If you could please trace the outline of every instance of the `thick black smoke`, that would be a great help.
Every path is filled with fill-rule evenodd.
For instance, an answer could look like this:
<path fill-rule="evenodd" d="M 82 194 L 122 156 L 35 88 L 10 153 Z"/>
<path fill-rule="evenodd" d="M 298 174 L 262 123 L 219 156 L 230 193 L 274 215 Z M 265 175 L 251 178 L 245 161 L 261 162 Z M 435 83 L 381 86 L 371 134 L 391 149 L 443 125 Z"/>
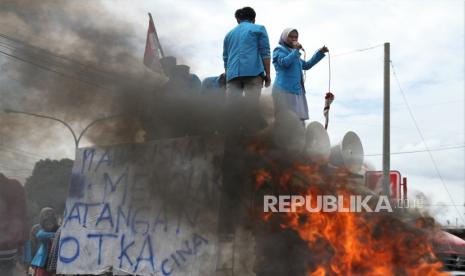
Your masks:
<path fill-rule="evenodd" d="M 138 119 L 142 102 L 146 102 L 165 80 L 163 76 L 146 69 L 142 63 L 142 53 L 135 50 L 143 48 L 135 45 L 136 38 L 145 35 L 145 30 L 136 30 L 130 25 L 105 10 L 104 6 L 96 1 L 38 1 L 28 0 L 10 1 L 0 1 L 0 132 L 2 151 L 1 157 L 2 171 L 8 166 L 13 168 L 20 155 L 14 153 L 12 149 L 28 149 L 33 144 L 35 153 L 48 156 L 46 149 L 54 148 L 65 141 L 73 145 L 71 136 L 64 127 L 54 122 L 18 114 L 7 114 L 3 112 L 7 109 L 22 111 L 55 117 L 68 123 L 78 134 L 87 125 L 97 119 L 118 114 L 124 115 L 95 124 L 84 137 L 95 143 L 114 143 L 141 140 L 141 124 Z M 40 156 L 32 156 L 34 160 Z"/>

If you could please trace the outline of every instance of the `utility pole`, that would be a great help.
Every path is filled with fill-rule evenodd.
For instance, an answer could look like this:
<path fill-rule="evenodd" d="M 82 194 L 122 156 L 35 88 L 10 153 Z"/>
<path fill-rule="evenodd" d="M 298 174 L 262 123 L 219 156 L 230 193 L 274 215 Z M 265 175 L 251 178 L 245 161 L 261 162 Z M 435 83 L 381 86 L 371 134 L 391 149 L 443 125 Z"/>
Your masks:
<path fill-rule="evenodd" d="M 385 194 L 390 198 L 390 43 L 386 42 L 384 45 L 384 88 L 383 111 L 383 166 L 383 186 Z"/>

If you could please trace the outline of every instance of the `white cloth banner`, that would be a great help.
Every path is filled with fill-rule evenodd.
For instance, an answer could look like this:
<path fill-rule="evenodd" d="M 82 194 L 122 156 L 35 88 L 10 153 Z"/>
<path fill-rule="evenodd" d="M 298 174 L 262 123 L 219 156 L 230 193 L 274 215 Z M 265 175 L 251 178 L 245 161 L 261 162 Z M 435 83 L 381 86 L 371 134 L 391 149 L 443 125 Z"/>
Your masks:
<path fill-rule="evenodd" d="M 104 147 L 84 148 L 78 150 L 73 169 L 60 240 L 57 274 L 98 274 L 109 270 L 116 274 L 159 275 L 213 275 L 215 270 L 217 243 L 216 236 L 218 216 L 219 191 L 222 185 L 221 164 L 223 156 L 223 142 L 218 138 L 207 138 L 195 137 L 155 141 L 147 143 Z"/>

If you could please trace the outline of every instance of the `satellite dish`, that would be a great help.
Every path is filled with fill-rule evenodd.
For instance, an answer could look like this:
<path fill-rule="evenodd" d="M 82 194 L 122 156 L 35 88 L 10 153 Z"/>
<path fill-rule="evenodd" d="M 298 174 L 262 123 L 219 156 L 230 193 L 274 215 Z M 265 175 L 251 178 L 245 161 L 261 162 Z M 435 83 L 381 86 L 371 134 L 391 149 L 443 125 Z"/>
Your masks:
<path fill-rule="evenodd" d="M 352 173 L 357 173 L 361 170 L 363 163 L 363 147 L 360 139 L 355 132 L 349 131 L 344 136 L 342 142 L 335 146 L 331 148 L 330 159 L 330 163 L 338 167 L 344 167 L 348 169 Z"/>
<path fill-rule="evenodd" d="M 291 154 L 298 154 L 302 152 L 305 146 L 305 129 L 301 121 L 295 113 L 289 110 L 285 110 L 280 112 L 276 115 L 274 125 L 272 131 L 272 135 L 273 141 L 277 148 Z"/>
<path fill-rule="evenodd" d="M 310 123 L 307 127 L 305 135 L 305 147 L 304 151 L 306 158 L 313 162 L 326 162 L 329 160 L 331 149 L 330 144 L 330 140 L 327 131 L 321 123 L 315 121 Z"/>

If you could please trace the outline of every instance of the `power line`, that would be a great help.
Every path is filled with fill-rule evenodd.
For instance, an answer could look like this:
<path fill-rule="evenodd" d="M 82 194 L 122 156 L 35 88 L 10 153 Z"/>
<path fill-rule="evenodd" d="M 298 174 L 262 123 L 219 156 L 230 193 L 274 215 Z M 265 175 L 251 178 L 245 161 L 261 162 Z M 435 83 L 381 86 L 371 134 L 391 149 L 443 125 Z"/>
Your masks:
<path fill-rule="evenodd" d="M 82 65 L 67 64 L 62 62 L 56 61 L 57 56 L 50 54 L 50 56 L 39 55 L 22 48 L 18 48 L 9 44 L 0 41 L 0 47 L 7 49 L 11 52 L 15 52 L 10 54 L 23 59 L 36 66 L 41 64 L 41 68 L 50 71 L 57 70 L 62 76 L 65 73 L 66 77 L 85 82 L 92 85 L 100 87 L 101 85 L 91 81 L 96 77 L 88 74 L 98 74 L 98 72 L 91 72 L 86 68 L 82 68 Z M 59 71 L 55 68 L 61 69 Z M 26 56 L 27 58 L 23 57 Z"/>
<path fill-rule="evenodd" d="M 0 163 L 0 169 L 6 170 L 18 173 L 20 174 L 25 173 L 29 173 L 33 171 L 34 166 L 28 167 L 23 167 L 14 165 L 16 164 L 11 164 L 9 161 L 7 165 Z"/>
<path fill-rule="evenodd" d="M 40 53 L 47 58 L 51 57 L 70 62 L 81 67 L 86 71 L 92 70 L 96 73 L 104 74 L 108 77 L 116 77 L 110 73 L 94 67 L 89 64 L 85 64 L 69 58 L 67 57 L 55 54 L 49 51 L 36 46 L 30 44 L 16 38 L 10 36 L 0 32 L 0 37 L 4 39 L 8 40 L 14 43 L 21 45 L 22 49 L 7 43 L 3 42 L 3 44 L 8 45 L 16 50 L 20 50 L 27 51 L 24 47 L 29 48 L 36 52 L 34 55 L 40 55 Z"/>
<path fill-rule="evenodd" d="M 436 161 L 432 155 L 431 151 L 426 144 L 424 137 L 414 117 L 405 95 L 401 86 L 394 67 L 394 66 L 391 60 L 390 63 L 393 73 L 399 89 L 401 93 L 407 109 L 422 140 L 425 145 L 426 150 L 420 151 L 409 152 L 405 152 L 391 153 L 392 154 L 404 154 L 418 152 L 427 152 L 432 162 L 436 172 L 442 184 L 454 206 L 461 219 L 465 222 L 461 212 L 457 208 L 455 202 L 454 202 L 450 193 L 440 172 L 437 165 Z M 354 53 L 359 52 L 367 51 L 385 45 L 380 43 L 379 45 L 375 45 L 367 48 L 357 49 L 339 54 L 333 55 L 333 57 L 346 55 Z M 443 149 L 435 149 L 438 150 L 447 150 L 445 148 Z M 463 149 L 463 146 L 458 147 Z M 452 148 L 447 148 L 448 150 Z"/>
<path fill-rule="evenodd" d="M 20 172 L 31 172 L 32 170 L 32 168 L 28 169 L 29 168 L 12 168 L 5 166 L 1 164 L 0 163 L 0 168 L 3 169 L 11 171 Z"/>
<path fill-rule="evenodd" d="M 454 205 L 455 209 L 463 221 L 465 222 L 465 219 L 464 219 L 462 214 L 455 205 L 455 201 L 454 201 L 448 188 L 440 172 L 436 162 L 431 152 L 431 151 L 425 142 L 425 139 L 413 114 L 404 92 L 401 86 L 394 66 L 392 61 L 391 59 L 390 63 L 392 70 L 392 72 L 398 86 L 400 92 L 410 115 L 419 135 L 432 162 L 434 168 L 441 182 L 443 187 L 447 193 L 449 198 Z"/>
<path fill-rule="evenodd" d="M 436 203 L 434 204 L 423 204 L 423 206 L 464 206 L 462 205 L 453 204 L 447 203 Z"/>
<path fill-rule="evenodd" d="M 459 102 L 464 100 L 462 99 L 454 99 L 456 100 L 444 101 L 445 102 L 430 103 L 424 104 L 414 105 L 410 107 L 417 108 L 429 107 L 442 105 L 449 104 L 456 104 L 461 103 Z M 402 107 L 401 105 L 400 107 Z"/>
<path fill-rule="evenodd" d="M 34 160 L 22 155 L 18 155 L 15 153 L 11 155 L 13 156 L 6 156 L 8 157 L 3 156 L 2 159 L 3 160 L 9 160 L 13 159 L 18 163 L 29 166 L 33 166 L 40 160 Z M 9 162 L 7 163 L 12 163 L 10 162 Z"/>
<path fill-rule="evenodd" d="M 25 153 L 12 149 L 7 148 L 2 146 L 0 146 L 0 151 L 8 152 L 26 158 L 30 160 L 44 159 L 46 157 L 40 157 L 36 155 Z"/>
<path fill-rule="evenodd" d="M 414 109 L 428 107 L 433 107 L 448 104 L 448 105 L 453 104 L 461 104 L 461 101 L 463 101 L 463 99 L 455 99 L 457 100 L 446 101 L 444 102 L 430 103 L 415 105 L 409 106 Z M 363 115 L 374 114 L 381 115 L 381 111 L 372 110 L 374 111 L 351 113 L 346 114 L 343 116 L 350 116 Z M 399 108 L 396 110 L 391 110 L 391 114 L 393 112 L 403 112 L 405 108 L 404 104 L 399 104 L 394 107 Z"/>
<path fill-rule="evenodd" d="M 104 89 L 110 89 L 102 85 L 85 79 L 83 79 L 71 74 L 56 70 L 49 67 L 52 66 L 59 67 L 63 69 L 71 71 L 76 74 L 80 73 L 81 76 L 85 78 L 93 78 L 95 74 L 99 74 L 102 77 L 106 78 L 113 83 L 119 80 L 120 77 L 108 72 L 99 69 L 87 64 L 81 63 L 75 60 L 62 56 L 54 54 L 44 49 L 29 44 L 18 39 L 13 38 L 10 36 L 0 32 L 0 38 L 5 39 L 18 45 L 18 47 L 10 43 L 0 40 L 0 46 L 11 51 L 21 52 L 40 61 L 41 62 L 34 62 L 27 58 L 21 57 L 12 53 L 7 53 L 3 51 L 0 52 L 1 53 L 7 56 L 38 67 L 44 70 L 50 71 L 59 75 L 92 85 Z M 46 66 L 42 63 L 45 63 L 49 66 Z M 59 60 L 66 62 L 64 63 L 57 60 Z M 92 74 L 86 76 L 88 73 Z"/>
<path fill-rule="evenodd" d="M 0 49 L 0 53 L 11 58 L 33 65 L 44 70 L 49 71 L 62 76 L 68 78 L 85 83 L 90 85 L 93 86 L 107 90 L 109 90 L 109 88 L 107 88 L 98 84 L 77 78 L 71 75 L 52 69 L 42 65 L 23 58 L 7 53 L 1 50 Z"/>
<path fill-rule="evenodd" d="M 27 56 L 29 61 L 31 60 L 30 58 L 34 59 L 36 61 L 41 63 L 41 65 L 45 66 L 44 64 L 51 67 L 47 68 L 60 67 L 63 69 L 67 69 L 71 71 L 77 75 L 79 70 L 82 73 L 86 73 L 82 70 L 80 70 L 76 68 L 64 68 L 70 66 L 61 62 L 54 62 L 54 56 L 50 57 L 38 55 L 27 50 L 23 48 L 19 48 L 10 44 L 0 41 L 0 47 L 7 49 L 12 52 L 16 53 L 20 53 Z"/>
<path fill-rule="evenodd" d="M 13 168 L 7 167 L 0 165 L 0 169 L 2 169 L 14 172 L 20 172 L 18 173 L 25 172 L 32 172 L 33 168 L 28 169 L 22 168 Z"/>
<path fill-rule="evenodd" d="M 55 54 L 47 50 L 30 44 L 0 32 L 0 38 L 12 42 L 12 43 L 0 41 L 0 46 L 9 49 L 9 51 L 18 51 L 28 56 L 42 61 L 42 64 L 35 62 L 35 66 L 41 65 L 40 68 L 46 70 L 51 71 L 65 77 L 69 78 L 107 90 L 111 90 L 107 84 L 110 84 L 111 88 L 115 83 L 125 85 L 127 81 L 122 81 L 121 77 L 118 73 L 105 71 L 91 64 L 77 61 L 68 57 Z M 71 74 L 62 71 L 58 71 L 43 65 L 44 62 L 52 66 L 73 72 Z M 30 59 L 21 57 L 23 62 L 31 61 Z M 97 80 L 105 82 L 103 84 L 96 82 Z M 12 52 L 9 54 L 15 56 Z M 84 78 L 79 78 L 80 76 Z"/>
<path fill-rule="evenodd" d="M 121 78 L 122 76 L 115 73 L 105 71 L 88 64 L 82 63 L 64 56 L 54 54 L 46 50 L 11 37 L 0 32 L 0 39 L 2 38 L 19 45 L 17 46 L 0 40 L 0 46 L 9 51 L 10 52 L 0 51 L 0 53 L 10 58 L 18 60 L 35 66 L 47 71 L 52 72 L 63 77 L 75 80 L 93 86 L 110 91 L 112 90 L 111 87 L 115 84 L 127 84 L 128 81 L 123 82 Z M 12 52 L 18 52 L 28 57 L 22 56 Z M 54 68 L 62 69 L 61 71 Z M 98 83 L 102 81 L 104 84 Z"/>
<path fill-rule="evenodd" d="M 371 127 L 379 127 L 383 125 L 379 123 L 368 124 L 366 121 L 362 120 L 341 120 L 347 118 L 337 118 L 342 122 L 334 123 L 332 124 L 347 126 L 354 126 L 354 123 L 359 123 L 364 125 L 362 126 Z M 401 130 L 408 130 L 411 128 L 404 126 L 395 126 L 391 125 L 391 128 L 393 128 Z M 347 117 L 350 115 L 346 116 Z"/>
<path fill-rule="evenodd" d="M 26 157 L 31 157 L 43 159 L 47 159 L 49 157 L 45 157 L 44 155 L 41 155 L 27 151 L 26 151 L 19 149 L 6 146 L 4 144 L 0 144 L 0 150 L 9 151 L 14 153 L 18 153 Z"/>
<path fill-rule="evenodd" d="M 26 180 L 29 176 L 23 175 L 19 175 L 5 174 L 7 178 L 11 178 L 17 180 L 23 178 Z M 22 182 L 21 184 L 23 184 Z"/>
<path fill-rule="evenodd" d="M 457 146 L 452 146 L 433 148 L 429 149 L 429 151 L 442 151 L 456 149 L 461 149 L 465 148 L 465 145 L 455 145 Z M 393 155 L 408 154 L 414 153 L 418 153 L 427 152 L 428 150 L 424 149 L 426 150 L 405 151 L 397 152 L 392 152 L 389 154 Z M 382 154 L 366 154 L 363 156 L 382 156 Z"/>
<path fill-rule="evenodd" d="M 384 44 L 383 42 L 382 44 L 380 44 L 365 48 L 357 49 L 346 52 L 340 53 L 331 56 L 336 57 L 346 55 L 354 53 L 366 51 L 377 48 L 385 45 Z"/>

